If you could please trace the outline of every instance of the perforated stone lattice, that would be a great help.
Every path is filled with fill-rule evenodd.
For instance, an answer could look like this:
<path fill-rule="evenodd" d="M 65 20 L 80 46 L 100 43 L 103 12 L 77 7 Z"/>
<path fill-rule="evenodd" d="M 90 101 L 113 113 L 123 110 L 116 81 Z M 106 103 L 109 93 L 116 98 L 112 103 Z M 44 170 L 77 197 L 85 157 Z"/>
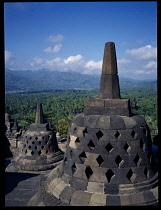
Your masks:
<path fill-rule="evenodd" d="M 50 138 L 51 140 L 51 135 L 47 135 L 43 136 L 38 136 L 40 137 L 36 136 L 37 137 L 33 136 L 25 136 L 24 144 L 22 150 L 23 154 L 28 155 L 26 154 L 31 155 L 41 155 L 43 153 L 44 155 L 43 151 L 45 150 L 45 154 L 48 154 L 51 146 L 50 141 L 51 141 Z"/>
<path fill-rule="evenodd" d="M 77 170 L 76 163 L 79 167 L 79 164 L 85 165 L 84 173 L 89 181 L 92 176 L 93 181 L 95 176 L 96 171 L 91 168 L 96 167 L 102 168 L 101 171 L 105 168 L 109 168 L 107 172 L 103 172 L 104 176 L 109 184 L 113 178 L 119 176 L 117 170 L 123 169 L 125 168 L 130 169 L 126 172 L 121 172 L 123 180 L 128 180 L 127 184 L 128 183 L 134 183 L 136 179 L 139 175 L 137 171 L 133 171 L 133 168 L 138 167 L 144 167 L 143 173 L 145 180 L 150 178 L 148 169 L 146 168 L 147 163 L 146 161 L 142 163 L 142 158 L 145 154 L 148 148 L 145 148 L 146 130 L 142 127 L 135 129 L 136 128 L 130 129 L 116 130 L 116 131 L 108 129 L 109 130 L 98 129 L 94 129 L 90 130 L 88 127 L 83 129 L 81 126 L 73 126 L 73 131 L 74 132 L 70 131 L 73 140 L 75 138 L 74 142 L 76 147 L 71 144 L 70 155 L 69 160 L 66 156 L 64 163 L 68 166 L 68 161 L 72 161 L 73 163 L 71 167 L 72 173 L 73 175 Z M 151 160 L 151 156 L 150 153 L 146 154 L 149 161 Z M 70 167 L 66 167 L 69 169 L 64 169 L 67 174 Z M 69 134 L 68 139 L 69 144 L 71 139 Z M 104 148 L 101 153 L 101 149 L 99 148 Z M 91 165 L 87 165 L 88 162 Z M 77 178 L 79 175 L 77 172 Z M 74 151 L 74 156 L 72 155 Z M 140 146 L 140 149 L 137 147 Z"/>

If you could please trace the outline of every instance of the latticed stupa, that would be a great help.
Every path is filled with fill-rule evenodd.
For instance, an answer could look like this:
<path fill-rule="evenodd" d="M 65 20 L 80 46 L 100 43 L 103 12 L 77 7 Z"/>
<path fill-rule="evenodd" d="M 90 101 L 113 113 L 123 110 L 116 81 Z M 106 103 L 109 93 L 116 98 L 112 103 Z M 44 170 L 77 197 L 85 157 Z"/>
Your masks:
<path fill-rule="evenodd" d="M 21 147 L 19 153 L 12 161 L 12 165 L 22 170 L 33 171 L 42 171 L 54 168 L 60 160 L 62 160 L 64 156 L 63 152 L 59 149 L 57 142 L 56 135 L 55 131 L 52 129 L 50 123 L 44 123 L 42 105 L 41 103 L 37 103 L 37 108 L 35 121 L 36 122 L 31 124 L 29 129 L 24 133 L 22 141 L 22 149 Z"/>
<path fill-rule="evenodd" d="M 120 94 L 116 55 L 115 50 L 115 44 L 112 42 L 107 42 L 105 45 L 99 94 L 98 97 L 86 99 L 84 103 L 84 113 L 77 115 L 72 122 L 68 132 L 68 143 L 66 153 L 62 164 L 55 168 L 48 174 L 44 176 L 45 187 L 43 189 L 43 200 L 37 197 L 34 204 L 42 202 L 47 206 L 52 205 L 93 206 L 149 205 L 156 205 L 158 202 L 158 180 L 157 172 L 154 171 L 151 162 L 151 142 L 149 129 L 143 117 L 139 115 L 135 115 L 131 113 L 130 104 L 130 99 L 120 99 Z M 53 202 L 51 204 L 47 198 L 49 195 Z M 33 198 L 31 203 L 33 204 Z"/>

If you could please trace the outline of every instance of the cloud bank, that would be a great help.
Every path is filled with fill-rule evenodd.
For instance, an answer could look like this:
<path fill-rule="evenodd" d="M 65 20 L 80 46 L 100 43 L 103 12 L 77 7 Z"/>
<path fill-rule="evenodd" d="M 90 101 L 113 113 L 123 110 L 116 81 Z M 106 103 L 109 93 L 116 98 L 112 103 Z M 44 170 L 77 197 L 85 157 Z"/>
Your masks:
<path fill-rule="evenodd" d="M 118 65 L 118 69 L 119 75 L 126 77 L 141 79 L 149 78 L 156 78 L 157 72 L 157 48 L 150 45 L 147 45 L 142 47 L 133 49 L 129 49 L 125 50 L 125 54 L 122 58 L 117 60 Z M 29 64 L 27 68 L 35 70 L 43 68 L 48 69 L 52 71 L 56 71 L 67 72 L 67 71 L 74 72 L 78 72 L 84 74 L 94 74 L 101 75 L 102 64 L 103 60 L 96 61 L 94 60 L 87 60 L 80 54 L 76 55 L 71 55 L 65 58 L 52 56 L 54 57 L 50 59 L 46 59 L 42 57 L 34 57 L 32 61 Z M 44 49 L 44 52 L 49 53 L 57 53 L 61 49 L 62 45 L 59 41 L 64 37 L 58 36 L 50 36 L 49 40 L 56 43 L 54 47 L 48 47 Z M 13 53 L 9 51 L 5 51 L 5 64 L 6 68 L 14 69 L 16 66 L 16 58 Z"/>

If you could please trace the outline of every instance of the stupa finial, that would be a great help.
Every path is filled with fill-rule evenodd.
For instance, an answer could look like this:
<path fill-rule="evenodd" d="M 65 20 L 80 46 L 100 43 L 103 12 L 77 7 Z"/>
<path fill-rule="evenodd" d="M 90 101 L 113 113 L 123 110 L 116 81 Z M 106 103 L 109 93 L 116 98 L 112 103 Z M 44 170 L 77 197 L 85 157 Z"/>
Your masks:
<path fill-rule="evenodd" d="M 114 42 L 107 42 L 106 44 L 105 42 L 104 54 L 102 68 L 102 73 L 101 77 L 99 94 L 99 98 L 104 99 L 111 99 L 120 98 L 120 91 L 118 75 L 116 54 Z"/>
<path fill-rule="evenodd" d="M 36 113 L 35 124 L 43 124 L 43 116 L 42 103 L 37 103 L 37 109 Z"/>

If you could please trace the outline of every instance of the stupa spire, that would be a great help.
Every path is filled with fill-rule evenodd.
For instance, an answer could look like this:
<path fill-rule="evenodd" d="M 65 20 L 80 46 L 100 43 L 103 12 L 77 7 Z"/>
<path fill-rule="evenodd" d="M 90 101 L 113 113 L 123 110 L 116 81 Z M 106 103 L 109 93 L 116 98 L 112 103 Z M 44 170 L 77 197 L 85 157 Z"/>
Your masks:
<path fill-rule="evenodd" d="M 102 68 L 102 73 L 101 77 L 99 94 L 99 98 L 104 99 L 111 99 L 120 98 L 120 91 L 118 75 L 117 64 L 117 60 L 116 55 L 115 46 L 114 42 L 107 42 L 106 44 L 105 42 L 104 54 Z"/>
<path fill-rule="evenodd" d="M 43 124 L 44 123 L 43 120 L 43 116 L 42 103 L 37 103 L 37 108 L 36 113 L 35 124 Z"/>

